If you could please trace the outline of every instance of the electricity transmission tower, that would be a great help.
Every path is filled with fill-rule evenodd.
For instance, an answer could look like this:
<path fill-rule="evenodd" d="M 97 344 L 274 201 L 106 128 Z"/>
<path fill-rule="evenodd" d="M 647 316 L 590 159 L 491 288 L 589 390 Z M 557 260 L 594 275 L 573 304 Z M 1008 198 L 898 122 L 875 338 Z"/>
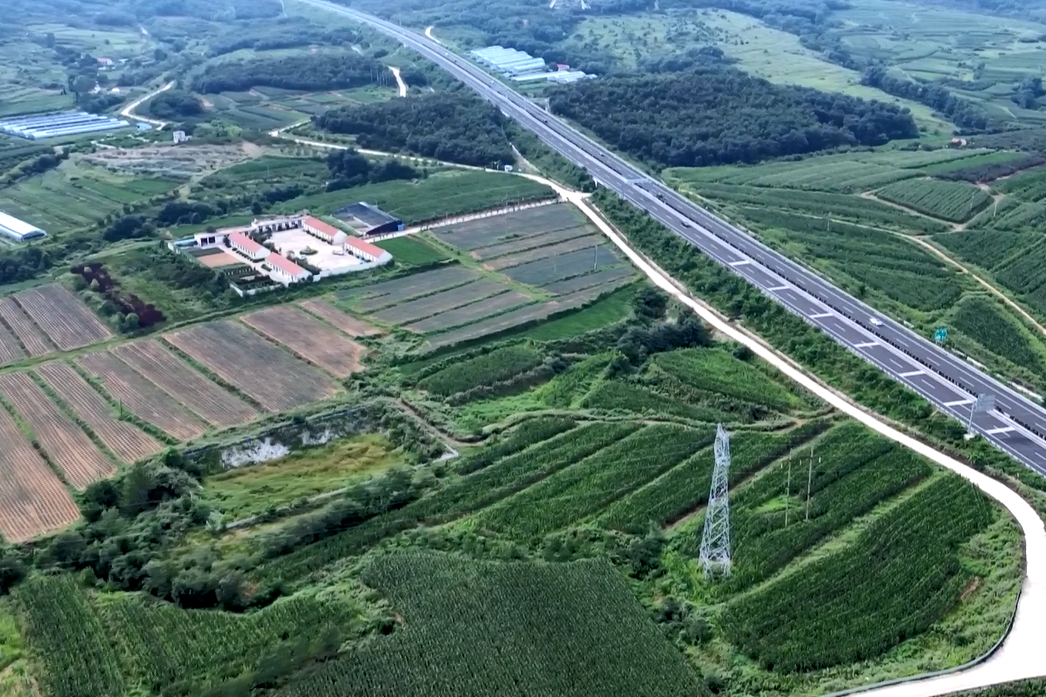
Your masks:
<path fill-rule="evenodd" d="M 719 423 L 714 447 L 715 465 L 700 550 L 699 559 L 707 578 L 717 574 L 729 577 L 731 569 L 730 530 L 728 493 L 728 481 L 730 461 L 729 437 L 723 426 Z"/>

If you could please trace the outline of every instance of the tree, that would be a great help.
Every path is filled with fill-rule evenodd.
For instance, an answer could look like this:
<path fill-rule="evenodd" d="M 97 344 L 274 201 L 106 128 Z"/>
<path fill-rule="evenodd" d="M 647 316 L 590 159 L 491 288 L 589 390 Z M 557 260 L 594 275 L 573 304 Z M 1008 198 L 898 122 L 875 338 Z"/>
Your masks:
<path fill-rule="evenodd" d="M 668 305 L 668 296 L 658 289 L 651 286 L 644 286 L 635 296 L 633 300 L 633 310 L 636 316 L 642 319 L 649 320 L 655 320 L 663 318 Z"/>

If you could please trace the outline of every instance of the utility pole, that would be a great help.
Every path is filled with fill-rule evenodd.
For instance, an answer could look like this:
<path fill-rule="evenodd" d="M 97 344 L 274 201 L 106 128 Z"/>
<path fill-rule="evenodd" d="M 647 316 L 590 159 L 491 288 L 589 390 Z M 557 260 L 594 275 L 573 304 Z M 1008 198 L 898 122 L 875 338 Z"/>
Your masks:
<path fill-rule="evenodd" d="M 792 466 L 792 462 L 789 457 L 788 464 L 786 489 L 785 512 L 785 527 L 787 527 L 789 521 L 790 499 L 790 485 Z"/>
<path fill-rule="evenodd" d="M 714 448 L 715 464 L 701 543 L 699 560 L 707 578 L 716 575 L 729 576 L 731 571 L 730 529 L 728 491 L 730 458 L 729 437 L 723 426 L 719 423 Z"/>
<path fill-rule="evenodd" d="M 808 471 L 808 479 L 806 503 L 805 516 L 805 521 L 809 522 L 810 503 L 812 484 L 812 468 L 814 457 L 814 449 L 812 446 Z"/>

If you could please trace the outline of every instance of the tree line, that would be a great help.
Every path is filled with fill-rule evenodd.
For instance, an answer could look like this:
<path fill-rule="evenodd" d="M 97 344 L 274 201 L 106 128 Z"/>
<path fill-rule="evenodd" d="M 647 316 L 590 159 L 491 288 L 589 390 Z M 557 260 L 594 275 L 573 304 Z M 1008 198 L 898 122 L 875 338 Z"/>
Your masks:
<path fill-rule="evenodd" d="M 874 66 L 866 69 L 861 78 L 862 84 L 880 89 L 894 96 L 913 100 L 926 105 L 950 119 L 956 126 L 966 131 L 984 131 L 994 126 L 993 121 L 982 108 L 970 101 L 956 96 L 945 87 L 937 84 L 919 82 L 914 80 L 896 77 L 889 74 L 888 67 Z"/>
<path fill-rule="evenodd" d="M 873 146 L 897 139 L 918 137 L 918 129 L 907 108 L 801 87 L 777 85 L 729 67 L 708 65 L 673 74 L 617 76 L 550 88 L 548 94 L 552 110 L 589 128 L 609 144 L 649 163 L 661 166 L 701 166 L 756 162 L 775 157 L 808 153 L 844 146 Z"/>
<path fill-rule="evenodd" d="M 314 124 L 333 133 L 353 134 L 361 147 L 387 151 L 405 150 L 420 156 L 478 166 L 504 165 L 514 161 L 514 154 L 505 131 L 505 119 L 495 106 L 486 103 L 470 93 L 459 91 L 437 93 L 333 110 L 314 118 Z"/>
<path fill-rule="evenodd" d="M 285 89 L 317 91 L 367 86 L 388 75 L 387 67 L 375 59 L 353 53 L 335 55 L 323 54 L 312 54 L 219 63 L 210 66 L 193 81 L 193 91 L 205 93 L 216 93 L 226 91 L 247 91 L 254 87 L 265 86 Z"/>

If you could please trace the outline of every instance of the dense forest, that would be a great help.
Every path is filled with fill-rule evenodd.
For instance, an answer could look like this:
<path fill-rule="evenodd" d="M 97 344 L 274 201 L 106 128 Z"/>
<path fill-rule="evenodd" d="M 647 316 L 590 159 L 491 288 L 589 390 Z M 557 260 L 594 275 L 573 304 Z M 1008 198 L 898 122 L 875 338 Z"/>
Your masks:
<path fill-rule="evenodd" d="M 225 91 L 247 91 L 253 87 L 264 86 L 288 89 L 317 91 L 365 86 L 388 77 L 388 69 L 377 60 L 348 51 L 339 55 L 323 54 L 293 55 L 285 57 L 223 62 L 209 66 L 193 83 L 194 92 L 215 93 Z"/>
<path fill-rule="evenodd" d="M 336 133 L 353 134 L 361 147 L 387 151 L 405 150 L 426 157 L 478 166 L 489 166 L 493 163 L 506 164 L 514 161 L 512 149 L 504 130 L 504 118 L 497 108 L 484 102 L 470 92 L 459 91 L 446 93 L 437 93 L 330 111 L 314 119 L 317 126 Z"/>
<path fill-rule="evenodd" d="M 909 111 L 897 106 L 804 88 L 775 85 L 732 68 L 707 66 L 681 73 L 614 77 L 551 88 L 548 94 L 552 110 L 589 128 L 611 145 L 657 166 L 698 166 L 757 162 L 768 158 L 809 153 L 841 146 L 882 144 L 891 140 L 918 137 L 918 129 Z"/>
<path fill-rule="evenodd" d="M 969 131 L 982 131 L 992 127 L 992 121 L 982 108 L 970 101 L 956 96 L 943 86 L 918 82 L 913 80 L 894 77 L 890 75 L 887 68 L 877 66 L 867 69 L 862 76 L 862 84 L 878 88 L 892 95 L 920 102 L 945 115 L 960 128 Z"/>

